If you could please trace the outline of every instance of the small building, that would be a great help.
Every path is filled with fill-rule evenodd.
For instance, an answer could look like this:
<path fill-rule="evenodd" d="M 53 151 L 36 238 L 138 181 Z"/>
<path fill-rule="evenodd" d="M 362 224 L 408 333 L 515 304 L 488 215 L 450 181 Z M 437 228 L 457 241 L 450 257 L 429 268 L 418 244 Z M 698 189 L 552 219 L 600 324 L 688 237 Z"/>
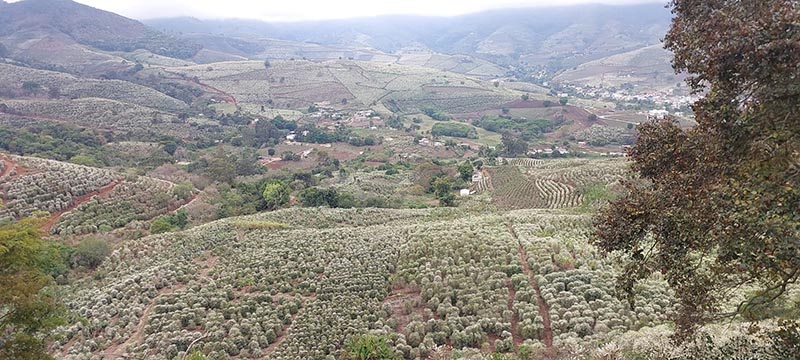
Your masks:
<path fill-rule="evenodd" d="M 470 190 L 468 189 L 461 189 L 460 191 L 460 195 L 461 197 L 465 197 L 470 195 Z"/>

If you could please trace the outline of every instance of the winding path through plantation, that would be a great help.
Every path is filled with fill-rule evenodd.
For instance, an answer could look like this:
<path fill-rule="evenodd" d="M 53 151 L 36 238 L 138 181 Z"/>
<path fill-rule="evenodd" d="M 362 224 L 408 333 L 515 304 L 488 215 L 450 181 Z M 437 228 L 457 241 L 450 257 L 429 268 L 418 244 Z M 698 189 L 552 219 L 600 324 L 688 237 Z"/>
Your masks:
<path fill-rule="evenodd" d="M 517 242 L 520 259 L 523 267 L 523 272 L 527 275 L 531 285 L 536 293 L 539 313 L 542 318 L 543 326 L 543 338 L 542 340 L 547 348 L 553 348 L 553 338 L 549 307 L 542 297 L 540 288 L 536 280 L 529 267 L 527 260 L 527 255 L 523 246 L 511 223 L 508 223 L 507 226 L 510 233 Z"/>
<path fill-rule="evenodd" d="M 118 185 L 123 181 L 120 179 L 116 179 L 108 184 L 94 191 L 81 196 L 75 199 L 73 203 L 67 208 L 52 214 L 49 216 L 47 221 L 43 224 L 42 228 L 45 234 L 49 234 L 52 228 L 57 222 L 62 215 L 75 209 L 92 199 L 93 197 L 98 196 L 103 197 L 107 195 Z"/>

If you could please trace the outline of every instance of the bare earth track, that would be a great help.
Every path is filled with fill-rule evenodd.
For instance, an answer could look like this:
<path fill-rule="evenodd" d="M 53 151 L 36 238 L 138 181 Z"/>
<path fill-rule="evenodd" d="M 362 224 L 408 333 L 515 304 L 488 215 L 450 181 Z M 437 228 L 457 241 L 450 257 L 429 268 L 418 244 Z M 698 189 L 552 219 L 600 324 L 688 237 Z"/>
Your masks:
<path fill-rule="evenodd" d="M 553 338 L 550 315 L 549 307 L 543 299 L 538 283 L 535 278 L 530 269 L 527 260 L 527 255 L 511 223 L 507 223 L 508 229 L 514 239 L 516 239 L 518 243 L 519 254 L 523 267 L 523 271 L 528 277 L 531 285 L 537 295 L 537 300 L 539 309 L 539 313 L 543 320 L 543 342 L 547 348 L 552 349 L 553 345 Z"/>
<path fill-rule="evenodd" d="M 117 179 L 99 189 L 77 198 L 71 206 L 65 209 L 50 215 L 42 227 L 43 231 L 47 234 L 57 222 L 60 217 L 64 214 L 77 208 L 84 203 L 96 196 L 105 197 L 118 185 L 123 181 Z"/>

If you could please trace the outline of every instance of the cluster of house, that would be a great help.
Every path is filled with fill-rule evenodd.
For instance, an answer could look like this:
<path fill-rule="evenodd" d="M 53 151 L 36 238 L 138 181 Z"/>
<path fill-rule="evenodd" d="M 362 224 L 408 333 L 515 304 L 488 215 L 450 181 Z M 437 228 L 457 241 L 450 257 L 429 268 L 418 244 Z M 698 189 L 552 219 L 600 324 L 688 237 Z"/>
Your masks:
<path fill-rule="evenodd" d="M 623 101 L 627 102 L 646 101 L 652 102 L 656 104 L 666 106 L 668 105 L 674 108 L 678 108 L 689 105 L 698 100 L 698 96 L 682 95 L 678 95 L 674 93 L 676 89 L 671 89 L 659 91 L 654 91 L 638 94 L 633 94 L 628 90 L 623 89 L 612 91 L 603 87 L 595 87 L 586 85 L 581 86 L 566 84 L 562 84 L 563 87 L 567 88 L 579 96 L 587 98 L 596 98 L 615 101 Z M 562 98 L 568 94 L 560 94 Z"/>
<path fill-rule="evenodd" d="M 423 138 L 419 140 L 419 145 L 429 147 L 443 147 L 444 143 L 437 141 L 433 141 L 427 138 Z"/>
<path fill-rule="evenodd" d="M 286 143 L 290 145 L 294 143 L 299 144 L 301 143 L 295 141 L 297 134 L 295 131 L 290 131 L 290 133 L 286 135 Z M 303 137 L 308 136 L 309 132 L 309 131 L 306 130 L 301 132 Z"/>
<path fill-rule="evenodd" d="M 327 119 L 344 122 L 345 123 L 355 123 L 368 121 L 372 120 L 376 121 L 382 118 L 372 110 L 361 110 L 353 113 L 346 111 L 337 110 L 331 107 L 329 102 L 323 102 L 319 103 L 315 103 L 316 111 L 305 116 L 311 119 Z"/>
<path fill-rule="evenodd" d="M 547 148 L 543 148 L 533 149 L 528 152 L 528 156 L 539 155 L 543 155 L 541 154 L 548 155 L 556 154 L 563 155 L 567 155 L 571 153 L 568 149 L 561 147 L 556 147 L 554 148 L 550 147 Z"/>

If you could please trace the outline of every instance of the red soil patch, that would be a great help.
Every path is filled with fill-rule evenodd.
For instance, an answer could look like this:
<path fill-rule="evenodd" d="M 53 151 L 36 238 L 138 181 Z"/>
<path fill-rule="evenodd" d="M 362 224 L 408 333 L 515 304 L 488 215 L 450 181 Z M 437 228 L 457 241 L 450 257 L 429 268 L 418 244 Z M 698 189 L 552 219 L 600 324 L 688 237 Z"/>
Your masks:
<path fill-rule="evenodd" d="M 123 181 L 117 179 L 99 189 L 79 197 L 74 200 L 71 206 L 58 212 L 52 214 L 44 224 L 42 228 L 47 235 L 60 217 L 64 214 L 75 209 L 82 204 L 88 201 L 95 196 L 105 197 L 118 185 Z"/>
<path fill-rule="evenodd" d="M 0 173 L 0 178 L 2 178 L 6 176 L 11 173 L 11 172 L 16 166 L 16 164 L 9 159 L 2 157 L 4 158 L 0 158 L 0 162 L 1 160 L 4 164 L 4 167 L 2 171 L 2 173 Z"/>
<path fill-rule="evenodd" d="M 198 85 L 205 90 L 209 90 L 216 93 L 222 97 L 224 101 L 228 102 L 238 108 L 238 104 L 235 98 L 231 95 L 219 89 L 209 85 L 201 83 L 202 82 L 192 80 L 192 82 Z"/>
<path fill-rule="evenodd" d="M 424 316 L 424 305 L 421 300 L 420 290 L 403 287 L 393 287 L 392 292 L 389 296 L 384 299 L 384 303 L 388 303 L 392 309 L 394 316 L 397 320 L 395 331 L 399 333 L 403 333 L 410 320 L 411 313 L 418 312 Z M 408 301 L 416 304 L 410 314 L 405 314 L 404 304 Z"/>
<path fill-rule="evenodd" d="M 542 340 L 547 348 L 553 348 L 553 338 L 549 307 L 543 299 L 539 286 L 529 267 L 527 260 L 527 255 L 511 223 L 507 223 L 507 227 L 513 238 L 517 240 L 520 259 L 523 267 L 523 271 L 528 277 L 531 285 L 537 295 L 537 300 L 539 313 L 543 320 L 543 338 Z"/>

